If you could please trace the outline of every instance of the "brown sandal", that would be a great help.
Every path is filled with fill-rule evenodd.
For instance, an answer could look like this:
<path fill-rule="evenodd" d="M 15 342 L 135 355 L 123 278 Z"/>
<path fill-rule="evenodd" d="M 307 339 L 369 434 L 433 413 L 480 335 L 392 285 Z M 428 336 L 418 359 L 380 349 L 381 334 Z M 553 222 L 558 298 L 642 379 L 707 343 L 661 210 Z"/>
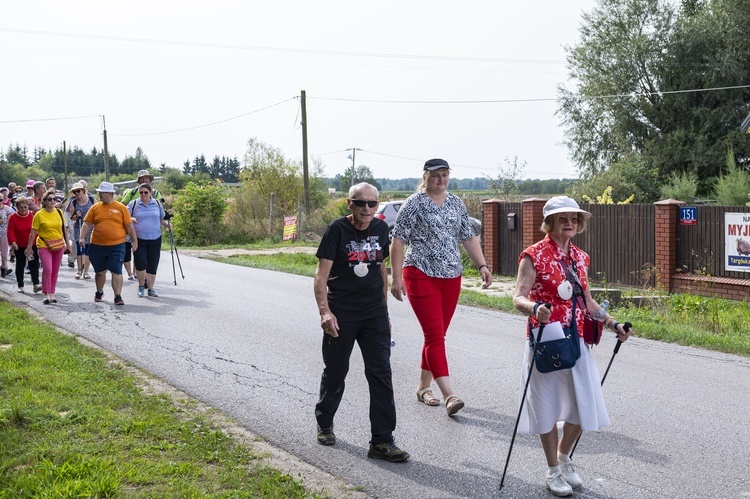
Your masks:
<path fill-rule="evenodd" d="M 464 407 L 464 401 L 463 401 L 455 395 L 449 395 L 445 401 L 445 405 L 448 416 L 452 416 L 458 412 L 458 411 Z"/>
<path fill-rule="evenodd" d="M 416 393 L 418 401 L 423 403 L 429 406 L 436 406 L 440 404 L 440 400 L 434 396 L 433 392 L 432 392 L 431 388 L 427 387 L 427 388 L 420 390 Z"/>

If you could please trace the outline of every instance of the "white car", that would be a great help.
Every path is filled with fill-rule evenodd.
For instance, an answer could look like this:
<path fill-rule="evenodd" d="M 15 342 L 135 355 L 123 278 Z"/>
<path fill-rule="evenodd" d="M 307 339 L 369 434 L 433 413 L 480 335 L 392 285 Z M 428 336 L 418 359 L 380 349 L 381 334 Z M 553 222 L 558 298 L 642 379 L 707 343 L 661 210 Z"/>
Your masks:
<path fill-rule="evenodd" d="M 389 230 L 389 239 L 392 239 L 392 232 L 398 212 L 405 200 L 401 200 L 399 201 L 395 201 L 381 202 L 375 214 L 375 217 L 381 219 L 387 223 Z M 477 234 L 481 236 L 482 232 L 482 221 L 473 217 L 468 217 Z"/>

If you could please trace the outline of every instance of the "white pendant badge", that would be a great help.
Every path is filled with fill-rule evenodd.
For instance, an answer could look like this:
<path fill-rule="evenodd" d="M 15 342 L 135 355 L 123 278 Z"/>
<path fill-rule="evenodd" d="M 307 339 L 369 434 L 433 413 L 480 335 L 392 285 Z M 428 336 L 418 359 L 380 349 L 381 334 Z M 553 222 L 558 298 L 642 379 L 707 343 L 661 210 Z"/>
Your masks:
<path fill-rule="evenodd" d="M 566 280 L 558 286 L 557 290 L 559 295 L 562 300 L 568 300 L 572 298 L 573 292 L 573 288 L 570 282 Z"/>
<path fill-rule="evenodd" d="M 368 266 L 365 262 L 361 262 L 354 266 L 354 272 L 359 278 L 364 277 L 368 274 L 369 270 Z"/>

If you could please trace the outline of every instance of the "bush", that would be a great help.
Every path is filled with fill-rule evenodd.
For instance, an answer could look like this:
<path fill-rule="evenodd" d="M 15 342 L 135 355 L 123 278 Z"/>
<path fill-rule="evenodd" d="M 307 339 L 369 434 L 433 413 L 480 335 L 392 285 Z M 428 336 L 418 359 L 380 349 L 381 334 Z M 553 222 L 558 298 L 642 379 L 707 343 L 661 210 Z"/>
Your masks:
<path fill-rule="evenodd" d="M 661 191 L 662 199 L 674 199 L 691 203 L 696 196 L 698 188 L 698 178 L 696 174 L 684 172 L 685 173 L 673 173 L 666 184 L 662 186 Z"/>
<path fill-rule="evenodd" d="M 226 227 L 223 221 L 223 217 L 227 207 L 227 203 L 222 189 L 218 183 L 209 183 L 205 182 L 195 183 L 191 182 L 177 195 L 174 201 L 175 216 L 172 220 L 174 235 L 177 242 L 188 245 L 197 246 L 217 244 L 222 240 L 223 235 L 226 231 Z"/>
<path fill-rule="evenodd" d="M 350 212 L 347 206 L 346 198 L 330 199 L 327 204 L 313 211 L 309 217 L 305 225 L 305 230 L 322 235 L 330 222 L 339 217 L 349 214 Z"/>
<path fill-rule="evenodd" d="M 717 181 L 712 195 L 719 205 L 730 206 L 738 206 L 745 205 L 748 201 L 748 193 L 750 193 L 750 175 L 742 169 L 737 166 L 734 155 L 733 150 L 730 148 L 727 154 L 726 163 L 727 173 L 720 176 Z"/>

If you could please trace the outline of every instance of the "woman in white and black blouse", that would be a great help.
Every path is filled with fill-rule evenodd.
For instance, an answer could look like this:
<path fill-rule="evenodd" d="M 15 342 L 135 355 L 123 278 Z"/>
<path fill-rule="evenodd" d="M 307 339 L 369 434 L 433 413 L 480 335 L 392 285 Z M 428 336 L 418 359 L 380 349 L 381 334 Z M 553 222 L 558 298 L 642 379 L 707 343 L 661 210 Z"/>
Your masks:
<path fill-rule="evenodd" d="M 472 261 L 480 270 L 484 288 L 492 284 L 492 276 L 485 262 L 477 235 L 470 222 L 467 210 L 461 199 L 447 191 L 450 175 L 449 165 L 444 159 L 430 159 L 424 165 L 423 180 L 416 192 L 406 200 L 399 211 L 394 228 L 391 248 L 392 278 L 391 294 L 400 302 L 406 293 L 423 330 L 424 340 L 421 362 L 421 372 L 417 393 L 418 400 L 429 406 L 439 405 L 440 401 L 430 389 L 433 378 L 442 394 L 448 415 L 452 416 L 464 406 L 464 402 L 456 395 L 451 385 L 445 347 L 445 336 L 457 304 L 461 286 L 462 267 L 459 243 L 463 245 Z M 404 246 L 408 247 L 404 257 Z"/>

